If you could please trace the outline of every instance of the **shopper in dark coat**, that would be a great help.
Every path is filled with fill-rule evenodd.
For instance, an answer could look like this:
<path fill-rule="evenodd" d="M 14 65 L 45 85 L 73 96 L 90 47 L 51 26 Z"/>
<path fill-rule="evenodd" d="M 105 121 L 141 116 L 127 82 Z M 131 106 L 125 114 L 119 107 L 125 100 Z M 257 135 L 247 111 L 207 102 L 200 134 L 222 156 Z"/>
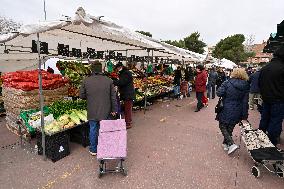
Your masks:
<path fill-rule="evenodd" d="M 115 66 L 115 70 L 119 72 L 119 80 L 114 80 L 114 85 L 117 86 L 118 86 L 119 91 L 121 100 L 123 100 L 124 104 L 124 111 L 126 124 L 128 129 L 132 127 L 132 113 L 133 101 L 135 97 L 135 93 L 133 81 L 133 77 L 131 72 L 120 62 Z"/>
<path fill-rule="evenodd" d="M 197 112 L 201 110 L 204 106 L 202 102 L 202 98 L 205 92 L 206 92 L 207 74 L 203 65 L 199 65 L 196 67 L 197 75 L 195 79 L 195 83 L 196 97 L 198 102 L 197 105 L 197 109 L 194 111 Z"/>
<path fill-rule="evenodd" d="M 262 68 L 260 74 L 259 79 L 259 83 L 260 91 L 263 101 L 263 106 L 260 124 L 259 128 L 265 132 L 268 132 L 268 135 L 272 143 L 275 145 L 279 142 L 280 135 L 282 131 L 282 126 L 284 115 L 284 44 L 274 53 L 274 57 L 269 64 Z"/>
<path fill-rule="evenodd" d="M 216 118 L 219 122 L 219 127 L 224 137 L 223 146 L 224 150 L 228 150 L 228 154 L 233 152 L 239 147 L 233 143 L 232 135 L 235 125 L 242 120 L 246 120 L 248 117 L 248 103 L 249 89 L 248 76 L 244 69 L 237 68 L 233 71 L 231 75 L 231 79 L 228 80 L 223 83 L 218 90 L 217 93 L 218 96 L 223 98 L 223 110 L 218 114 L 217 114 Z"/>
<path fill-rule="evenodd" d="M 99 126 L 99 121 L 104 120 L 108 118 L 110 114 L 115 115 L 116 110 L 117 106 L 116 101 L 116 96 L 112 80 L 102 74 L 102 67 L 101 63 L 97 62 L 91 66 L 92 68 L 93 74 L 85 79 L 82 83 L 80 90 L 80 98 L 87 100 L 87 116 L 89 121 L 90 129 L 89 137 L 90 143 L 90 148 L 89 150 L 92 155 L 96 155 L 97 149 L 98 130 Z"/>
<path fill-rule="evenodd" d="M 193 78 L 192 79 L 189 71 L 189 68 L 186 68 L 184 71 L 184 79 L 187 83 L 187 90 L 188 94 L 186 94 L 189 98 L 190 96 L 190 89 L 189 91 L 191 84 L 191 82 Z"/>
<path fill-rule="evenodd" d="M 256 98 L 260 98 L 259 80 L 260 71 L 255 71 L 257 72 L 252 73 L 249 78 L 250 87 L 249 100 L 249 106 L 252 111 L 254 109 L 254 105 L 256 104 L 255 100 Z"/>
<path fill-rule="evenodd" d="M 176 70 L 174 72 L 174 79 L 173 83 L 174 85 L 174 89 L 175 97 L 176 97 L 178 98 L 180 94 L 180 89 L 181 81 L 182 77 L 181 68 L 179 65 Z"/>
<path fill-rule="evenodd" d="M 223 69 L 221 68 L 220 68 L 217 73 L 218 74 L 218 78 L 217 78 L 216 82 L 217 90 L 219 88 L 224 81 L 226 81 L 226 75 Z"/>
<path fill-rule="evenodd" d="M 210 69 L 208 76 L 207 92 L 207 98 L 211 99 L 209 98 L 211 98 L 211 93 L 212 95 L 212 99 L 216 98 L 215 97 L 216 89 L 216 82 L 218 78 L 218 75 L 216 71 L 215 72 L 215 68 L 211 68 L 213 69 Z"/>

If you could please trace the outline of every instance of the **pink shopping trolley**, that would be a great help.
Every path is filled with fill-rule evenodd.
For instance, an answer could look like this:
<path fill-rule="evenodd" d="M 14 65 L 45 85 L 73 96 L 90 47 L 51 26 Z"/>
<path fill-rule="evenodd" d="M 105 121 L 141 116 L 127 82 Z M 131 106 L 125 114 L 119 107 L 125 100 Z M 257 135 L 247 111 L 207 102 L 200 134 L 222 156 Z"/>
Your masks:
<path fill-rule="evenodd" d="M 124 162 L 126 158 L 127 154 L 127 137 L 126 124 L 124 119 L 119 119 L 115 120 L 104 120 L 100 121 L 100 127 L 98 141 L 97 154 L 97 158 L 100 164 L 99 165 L 99 175 L 98 173 L 99 179 L 103 174 L 110 173 L 121 173 L 125 176 L 127 175 L 127 171 L 125 167 L 124 166 Z M 113 169 L 109 169 L 107 166 L 107 162 L 112 160 L 116 160 L 119 162 L 117 167 Z"/>

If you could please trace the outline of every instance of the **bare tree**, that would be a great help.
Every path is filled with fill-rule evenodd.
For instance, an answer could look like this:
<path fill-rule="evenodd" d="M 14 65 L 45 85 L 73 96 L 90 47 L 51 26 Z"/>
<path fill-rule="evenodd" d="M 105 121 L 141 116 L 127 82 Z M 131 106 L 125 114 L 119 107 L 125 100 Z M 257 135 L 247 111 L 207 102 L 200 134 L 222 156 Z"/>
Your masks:
<path fill-rule="evenodd" d="M 244 45 L 245 47 L 245 51 L 247 52 L 251 52 L 252 51 L 255 40 L 255 35 L 251 34 L 250 35 L 246 37 L 246 40 Z"/>
<path fill-rule="evenodd" d="M 14 21 L 11 19 L 9 19 L 3 16 L 0 16 L 0 33 L 2 33 L 14 31 L 18 29 L 23 24 Z"/>

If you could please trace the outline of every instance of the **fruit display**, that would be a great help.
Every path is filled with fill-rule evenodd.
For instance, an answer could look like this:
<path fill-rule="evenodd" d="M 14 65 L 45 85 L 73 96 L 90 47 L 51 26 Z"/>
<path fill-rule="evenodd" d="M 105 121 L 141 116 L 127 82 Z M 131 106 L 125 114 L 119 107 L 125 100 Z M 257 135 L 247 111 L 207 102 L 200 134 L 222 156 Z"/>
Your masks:
<path fill-rule="evenodd" d="M 140 101 L 144 99 L 145 91 L 147 87 L 147 91 L 146 93 L 147 97 L 154 97 L 162 94 L 167 93 L 173 90 L 172 79 L 161 76 L 155 76 L 151 77 L 148 77 L 148 80 L 140 78 L 134 78 L 134 86 L 136 90 L 136 101 Z"/>
<path fill-rule="evenodd" d="M 85 110 L 74 110 L 76 109 L 69 111 L 69 113 L 67 114 L 61 115 L 58 119 L 53 121 L 45 126 L 44 129 L 45 133 L 48 134 L 54 134 L 64 130 L 72 128 L 75 126 L 87 121 L 87 111 Z"/>

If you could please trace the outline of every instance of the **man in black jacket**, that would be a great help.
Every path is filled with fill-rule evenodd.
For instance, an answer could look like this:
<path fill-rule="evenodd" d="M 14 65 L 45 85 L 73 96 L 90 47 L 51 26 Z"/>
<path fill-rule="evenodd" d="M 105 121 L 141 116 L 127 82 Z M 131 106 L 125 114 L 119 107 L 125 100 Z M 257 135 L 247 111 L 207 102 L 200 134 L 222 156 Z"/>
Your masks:
<path fill-rule="evenodd" d="M 120 61 L 115 67 L 115 70 L 119 72 L 119 80 L 114 80 L 114 85 L 119 87 L 120 99 L 123 100 L 124 104 L 124 110 L 125 118 L 127 129 L 131 128 L 132 126 L 132 109 L 135 92 L 134 87 L 132 73 L 125 67 L 123 65 Z"/>
<path fill-rule="evenodd" d="M 176 98 L 179 98 L 180 96 L 180 89 L 181 81 L 182 77 L 181 68 L 182 67 L 178 66 L 174 73 L 174 82 L 173 80 L 174 88 L 174 93 L 176 94 L 174 94 Z"/>
<path fill-rule="evenodd" d="M 263 100 L 263 107 L 260 124 L 259 129 L 263 130 L 264 132 L 268 132 L 268 135 L 272 143 L 275 145 L 279 142 L 280 135 L 282 131 L 282 124 L 284 116 L 284 44 L 279 49 L 274 52 L 274 57 L 269 64 L 262 68 L 260 73 L 259 80 L 260 93 L 261 93 Z"/>

